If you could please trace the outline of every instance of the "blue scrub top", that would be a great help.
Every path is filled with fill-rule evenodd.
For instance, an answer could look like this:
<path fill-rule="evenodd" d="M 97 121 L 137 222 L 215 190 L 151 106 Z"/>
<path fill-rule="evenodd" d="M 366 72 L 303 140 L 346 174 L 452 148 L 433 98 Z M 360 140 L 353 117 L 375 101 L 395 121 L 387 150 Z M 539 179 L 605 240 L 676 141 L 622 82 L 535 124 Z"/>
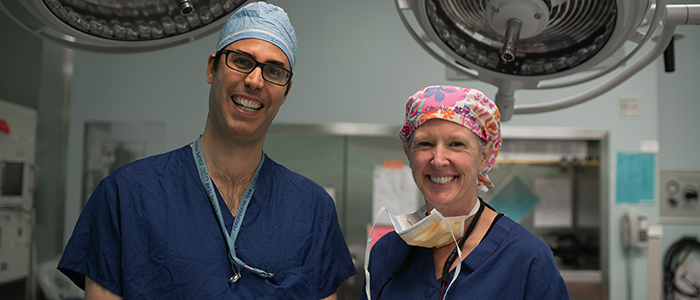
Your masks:
<path fill-rule="evenodd" d="M 213 210 L 196 170 L 191 148 L 187 145 L 171 152 L 143 159 L 120 168 L 101 182 L 83 210 L 58 267 L 82 289 L 85 275 L 114 293 L 128 299 L 242 299 L 263 298 L 276 299 L 323 298 L 335 292 L 342 281 L 355 274 L 355 268 L 339 227 L 334 203 L 322 187 L 265 157 L 255 190 L 235 244 L 237 256 L 250 265 L 275 274 L 272 279 L 265 279 L 242 269 L 242 278 L 234 284 L 227 283 L 233 273 L 227 254 L 227 246 Z M 222 209 L 224 221 L 230 234 L 234 218 L 228 209 Z M 217 189 L 220 207 L 227 207 L 222 198 Z"/>
<path fill-rule="evenodd" d="M 460 274 L 448 292 L 447 299 L 535 299 L 539 300 L 569 299 L 565 283 L 558 269 L 549 246 L 541 239 L 504 215 L 494 223 L 490 230 L 480 243 L 462 262 Z M 441 278 L 436 280 L 432 249 L 418 247 L 410 265 L 403 273 L 390 280 L 382 292 L 380 299 L 439 299 L 442 286 Z M 382 237 L 372 248 L 369 264 L 371 284 L 371 298 L 375 299 L 381 286 L 406 257 L 410 248 L 394 231 Z M 456 271 L 452 270 L 450 274 L 450 281 Z M 367 299 L 364 291 L 360 299 Z"/>

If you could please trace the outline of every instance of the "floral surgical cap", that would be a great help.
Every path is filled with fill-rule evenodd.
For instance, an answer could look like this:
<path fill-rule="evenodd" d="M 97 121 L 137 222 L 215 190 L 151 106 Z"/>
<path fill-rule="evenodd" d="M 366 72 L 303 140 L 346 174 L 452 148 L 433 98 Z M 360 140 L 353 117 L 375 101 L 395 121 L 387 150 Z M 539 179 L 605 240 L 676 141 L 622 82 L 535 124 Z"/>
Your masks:
<path fill-rule="evenodd" d="M 466 127 L 475 134 L 485 140 L 488 144 L 490 154 L 486 166 L 480 170 L 478 176 L 479 186 L 490 188 L 494 187 L 487 174 L 492 169 L 501 146 L 502 138 L 500 127 L 500 113 L 494 102 L 478 90 L 451 86 L 430 86 L 420 90 L 409 98 L 406 105 L 406 112 L 404 122 L 399 134 L 403 144 L 407 145 L 411 134 L 422 124 L 432 119 L 441 119 L 451 121 Z"/>
<path fill-rule="evenodd" d="M 294 29 L 291 24 L 287 15 L 282 8 L 274 5 L 261 2 L 254 2 L 243 7 L 233 14 L 226 22 L 221 30 L 217 44 L 217 51 L 236 41 L 243 39 L 252 38 L 263 40 L 272 43 L 283 51 L 289 60 L 290 66 L 293 70 L 296 61 L 297 47 L 297 41 Z"/>

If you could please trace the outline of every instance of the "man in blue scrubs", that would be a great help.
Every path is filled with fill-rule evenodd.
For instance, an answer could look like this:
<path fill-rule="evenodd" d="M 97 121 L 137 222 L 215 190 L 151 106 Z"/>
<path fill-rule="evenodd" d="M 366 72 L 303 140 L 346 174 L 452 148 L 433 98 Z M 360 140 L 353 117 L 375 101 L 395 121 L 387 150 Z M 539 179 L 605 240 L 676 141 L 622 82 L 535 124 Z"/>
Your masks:
<path fill-rule="evenodd" d="M 295 33 L 285 12 L 279 7 L 259 2 L 244 6 L 228 20 L 221 31 L 216 53 L 209 56 L 206 77 L 210 84 L 209 111 L 203 134 L 191 144 L 170 152 L 140 160 L 120 168 L 99 184 L 81 214 L 58 268 L 86 292 L 87 299 L 335 299 L 337 289 L 344 280 L 355 274 L 355 268 L 339 227 L 333 201 L 320 186 L 272 161 L 262 151 L 267 130 L 291 88 L 297 49 Z"/>

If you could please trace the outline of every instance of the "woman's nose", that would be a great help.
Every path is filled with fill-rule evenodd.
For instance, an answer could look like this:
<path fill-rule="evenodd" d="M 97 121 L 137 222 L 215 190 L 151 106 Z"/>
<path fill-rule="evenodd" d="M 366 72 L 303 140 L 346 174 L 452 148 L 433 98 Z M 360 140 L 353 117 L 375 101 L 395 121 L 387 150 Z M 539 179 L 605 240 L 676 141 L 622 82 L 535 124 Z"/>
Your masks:
<path fill-rule="evenodd" d="M 447 156 L 447 152 L 445 148 L 441 146 L 437 146 L 436 148 L 435 146 L 434 153 L 432 163 L 435 167 L 443 167 L 448 165 L 449 161 Z"/>

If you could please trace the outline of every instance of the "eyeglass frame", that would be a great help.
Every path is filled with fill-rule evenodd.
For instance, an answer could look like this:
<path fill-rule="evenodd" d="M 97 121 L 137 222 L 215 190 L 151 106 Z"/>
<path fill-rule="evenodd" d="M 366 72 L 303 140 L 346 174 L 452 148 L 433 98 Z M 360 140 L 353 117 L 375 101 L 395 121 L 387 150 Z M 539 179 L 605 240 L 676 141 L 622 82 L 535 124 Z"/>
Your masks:
<path fill-rule="evenodd" d="M 280 86 L 284 86 L 288 85 L 292 78 L 293 72 L 282 67 L 278 65 L 260 62 L 255 59 L 248 54 L 235 50 L 221 50 L 217 52 L 218 57 L 219 56 L 223 55 L 225 65 L 229 68 L 235 71 L 245 74 L 251 74 L 259 65 L 261 68 L 261 75 L 264 80 L 272 84 Z M 233 67 L 228 64 L 228 55 L 232 53 L 238 54 L 246 57 L 252 60 L 255 64 L 251 70 L 247 72 L 237 69 Z M 269 80 L 264 76 L 264 69 L 267 65 L 268 66 L 280 69 L 286 71 L 288 74 L 284 84 L 280 84 Z"/>

